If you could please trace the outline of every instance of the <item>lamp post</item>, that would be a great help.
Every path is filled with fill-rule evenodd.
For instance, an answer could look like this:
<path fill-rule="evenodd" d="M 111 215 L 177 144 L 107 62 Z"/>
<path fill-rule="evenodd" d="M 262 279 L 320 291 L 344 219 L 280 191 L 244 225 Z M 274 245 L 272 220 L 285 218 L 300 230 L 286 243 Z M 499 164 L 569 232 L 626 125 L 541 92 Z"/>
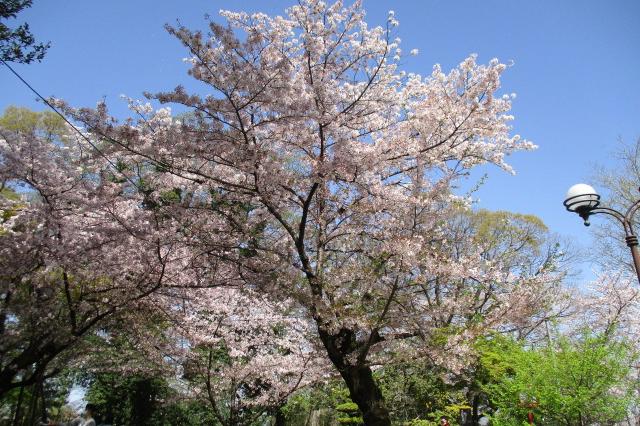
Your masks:
<path fill-rule="evenodd" d="M 568 189 L 566 198 L 563 204 L 568 211 L 577 213 L 584 221 L 584 226 L 590 226 L 589 217 L 594 214 L 606 214 L 612 216 L 622 224 L 625 232 L 625 241 L 631 252 L 636 272 L 640 283 L 640 253 L 638 250 L 638 238 L 634 232 L 632 220 L 634 215 L 640 208 L 640 199 L 630 206 L 624 214 L 608 207 L 604 207 L 600 205 L 600 195 L 596 192 L 594 188 L 586 184 L 577 184 Z"/>

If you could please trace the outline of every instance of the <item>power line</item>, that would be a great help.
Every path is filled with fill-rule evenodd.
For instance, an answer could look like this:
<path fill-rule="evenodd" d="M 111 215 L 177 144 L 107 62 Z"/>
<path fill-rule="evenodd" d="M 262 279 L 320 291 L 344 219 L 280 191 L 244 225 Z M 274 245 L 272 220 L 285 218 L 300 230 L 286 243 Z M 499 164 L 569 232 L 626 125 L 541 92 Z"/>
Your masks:
<path fill-rule="evenodd" d="M 60 117 L 69 125 L 102 157 L 113 167 L 115 171 L 119 173 L 135 187 L 139 189 L 138 185 L 125 174 L 119 170 L 117 166 L 83 133 L 72 123 L 54 106 L 45 98 L 11 67 L 7 62 L 0 58 L 0 61 L 25 85 L 39 98 Z"/>

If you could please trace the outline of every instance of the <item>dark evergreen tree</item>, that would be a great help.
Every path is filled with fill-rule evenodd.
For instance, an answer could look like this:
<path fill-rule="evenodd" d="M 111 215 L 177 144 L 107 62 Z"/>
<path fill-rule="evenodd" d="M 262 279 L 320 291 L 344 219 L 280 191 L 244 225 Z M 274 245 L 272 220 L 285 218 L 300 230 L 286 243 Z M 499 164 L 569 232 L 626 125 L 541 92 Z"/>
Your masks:
<path fill-rule="evenodd" d="M 30 63 L 34 61 L 41 61 L 50 45 L 50 43 L 37 43 L 27 23 L 24 23 L 15 28 L 10 28 L 8 25 L 9 20 L 15 19 L 18 13 L 32 5 L 32 0 L 0 0 L 0 59 L 5 62 Z"/>

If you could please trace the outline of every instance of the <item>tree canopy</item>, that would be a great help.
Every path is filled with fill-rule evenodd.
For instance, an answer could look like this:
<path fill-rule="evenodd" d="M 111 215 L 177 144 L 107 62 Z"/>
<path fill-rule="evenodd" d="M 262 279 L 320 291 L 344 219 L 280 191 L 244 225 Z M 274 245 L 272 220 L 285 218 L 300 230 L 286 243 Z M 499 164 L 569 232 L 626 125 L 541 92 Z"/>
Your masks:
<path fill-rule="evenodd" d="M 339 377 L 349 395 L 335 404 L 343 422 L 390 426 L 392 420 L 430 422 L 438 415 L 469 409 L 474 422 L 481 404 L 495 407 L 504 419 L 527 374 L 540 374 L 540 383 L 554 376 L 567 389 L 576 374 L 606 373 L 601 382 L 589 381 L 569 412 L 552 405 L 558 396 L 542 386 L 534 397 L 551 411 L 574 421 L 575 416 L 601 421 L 584 410 L 585 398 L 599 398 L 614 418 L 630 399 L 607 399 L 606 393 L 627 374 L 631 351 L 604 328 L 602 339 L 576 333 L 578 340 L 558 340 L 557 347 L 531 352 L 510 340 L 495 340 L 504 354 L 496 366 L 486 362 L 493 352 L 479 352 L 478 342 L 497 334 L 513 335 L 529 344 L 539 343 L 541 327 L 566 312 L 567 291 L 561 287 L 567 259 L 562 245 L 536 216 L 473 209 L 471 197 L 459 195 L 455 187 L 479 165 L 491 165 L 512 173 L 507 156 L 536 147 L 512 131 L 512 95 L 501 95 L 501 77 L 508 67 L 495 58 L 482 65 L 474 54 L 446 73 L 438 64 L 427 76 L 404 72 L 393 12 L 382 26 L 368 26 L 362 5 L 303 0 L 278 17 L 221 10 L 226 26 L 210 20 L 207 32 L 166 26 L 188 51 L 189 74 L 207 87 L 200 95 L 180 88 L 147 96 L 150 102 L 129 101 L 133 117 L 122 121 L 110 116 L 105 102 L 94 108 L 75 108 L 58 99 L 50 101 L 77 125 L 69 127 L 53 115 L 10 107 L 0 119 L 0 290 L 2 297 L 0 360 L 0 396 L 50 378 L 69 365 L 99 369 L 87 375 L 95 400 L 107 405 L 106 383 L 118 392 L 133 389 L 135 394 L 171 395 L 170 382 L 198 413 L 207 406 L 207 419 L 223 425 L 251 425 L 270 417 L 286 419 L 289 397 Z M 122 402 L 136 423 L 150 421 L 155 399 L 140 402 L 139 412 Z M 542 362 L 549 368 L 565 363 L 562 370 L 531 371 L 533 363 Z M 398 377 L 402 366 L 431 377 Z M 164 104 L 178 104 L 190 111 L 177 117 Z M 582 356 L 594 361 L 582 370 L 572 369 Z M 136 377 L 130 382 L 111 379 L 119 372 Z M 402 417 L 397 407 L 406 407 L 416 418 Z M 417 390 L 412 401 L 406 401 L 406 386 Z M 586 298 L 581 313 L 592 312 Z"/>
<path fill-rule="evenodd" d="M 593 335 L 586 331 L 579 341 L 570 341 L 564 336 L 541 348 L 525 348 L 514 342 L 502 339 L 484 342 L 481 352 L 482 364 L 488 374 L 489 382 L 484 388 L 496 410 L 493 417 L 495 425 L 520 425 L 530 411 L 534 413 L 538 423 L 548 425 L 577 425 L 614 423 L 624 420 L 627 416 L 629 408 L 637 398 L 635 394 L 636 384 L 630 374 L 635 355 L 631 347 L 624 342 L 611 340 L 605 335 Z"/>
<path fill-rule="evenodd" d="M 32 0 L 0 0 L 0 59 L 6 62 L 15 62 L 28 64 L 34 61 L 41 61 L 50 45 L 50 43 L 37 43 L 27 23 L 23 23 L 15 28 L 12 28 L 8 25 L 11 20 L 15 19 L 22 10 L 31 6 L 33 2 Z"/>

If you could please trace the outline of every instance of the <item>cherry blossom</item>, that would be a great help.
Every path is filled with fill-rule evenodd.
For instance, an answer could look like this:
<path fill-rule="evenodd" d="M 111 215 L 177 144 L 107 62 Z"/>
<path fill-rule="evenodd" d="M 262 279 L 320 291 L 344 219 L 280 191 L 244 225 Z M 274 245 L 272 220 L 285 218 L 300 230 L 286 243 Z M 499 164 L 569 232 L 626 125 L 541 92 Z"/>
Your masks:
<path fill-rule="evenodd" d="M 182 104 L 192 112 L 175 118 L 169 109 L 142 104 L 131 105 L 139 117 L 120 123 L 108 116 L 105 104 L 95 109 L 75 109 L 58 100 L 57 105 L 84 127 L 102 153 L 93 160 L 121 164 L 119 172 L 138 186 L 135 194 L 146 209 L 141 211 L 132 201 L 116 203 L 121 225 L 145 223 L 138 215 L 162 216 L 163 226 L 143 228 L 162 255 L 176 255 L 171 277 L 212 287 L 233 285 L 243 289 L 229 307 L 243 306 L 242 296 L 252 294 L 260 310 L 286 300 L 303 325 L 312 322 L 327 357 L 345 381 L 367 424 L 389 425 L 389 417 L 371 369 L 404 356 L 433 356 L 434 341 L 444 334 L 451 360 L 467 352 L 466 341 L 488 329 L 498 329 L 520 323 L 545 306 L 545 296 L 559 278 L 552 261 L 531 275 L 484 255 L 481 242 L 470 242 L 464 253 L 456 253 L 450 225 L 470 201 L 455 194 L 454 187 L 475 166 L 489 163 L 513 173 L 505 158 L 514 151 L 534 149 L 534 145 L 511 131 L 511 96 L 500 96 L 500 79 L 507 66 L 494 59 L 481 65 L 473 54 L 447 73 L 438 64 L 425 76 L 399 71 L 400 43 L 392 34 L 398 22 L 392 12 L 384 26 L 368 27 L 360 2 L 327 4 L 317 0 L 302 0 L 281 16 L 220 11 L 228 26 L 211 21 L 207 34 L 180 26 L 166 28 L 188 49 L 189 74 L 208 87 L 201 96 L 179 86 L 171 92 L 147 95 L 153 101 Z M 209 315 L 184 318 L 184 328 L 218 318 L 215 309 Z M 239 346 L 231 354 L 242 358 L 246 348 Z M 196 338 L 205 341 L 216 338 L 215 333 Z M 479 306 L 480 295 L 488 299 Z"/>

